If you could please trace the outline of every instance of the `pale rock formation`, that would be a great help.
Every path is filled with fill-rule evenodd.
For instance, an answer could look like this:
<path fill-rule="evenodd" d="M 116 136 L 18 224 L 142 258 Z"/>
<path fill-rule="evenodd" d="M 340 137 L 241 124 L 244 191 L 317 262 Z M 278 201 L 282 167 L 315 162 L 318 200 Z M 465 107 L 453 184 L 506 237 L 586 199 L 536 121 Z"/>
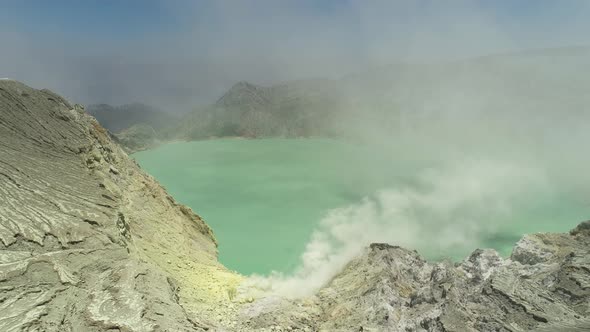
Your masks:
<path fill-rule="evenodd" d="M 372 244 L 365 253 L 349 263 L 342 272 L 310 299 L 285 302 L 251 310 L 262 300 L 254 302 L 242 310 L 244 330 L 275 331 L 305 330 L 314 331 L 420 331 L 439 332 L 448 331 L 590 331 L 590 222 L 584 222 L 568 234 L 537 234 L 525 236 L 515 247 L 511 258 L 503 259 L 493 250 L 476 250 L 462 262 L 427 262 L 414 251 L 385 244 Z"/>
<path fill-rule="evenodd" d="M 12 80 L 2 80 L 0 87 L 0 331 L 162 331 L 180 331 L 197 330 L 217 322 L 208 322 L 210 307 L 226 311 L 224 303 L 230 303 L 228 294 L 241 278 L 216 262 L 216 243 L 210 228 L 189 208 L 176 203 L 155 180 L 145 173 L 110 138 L 107 132 L 78 105 L 72 105 L 58 95 L 46 90 L 36 90 Z"/>

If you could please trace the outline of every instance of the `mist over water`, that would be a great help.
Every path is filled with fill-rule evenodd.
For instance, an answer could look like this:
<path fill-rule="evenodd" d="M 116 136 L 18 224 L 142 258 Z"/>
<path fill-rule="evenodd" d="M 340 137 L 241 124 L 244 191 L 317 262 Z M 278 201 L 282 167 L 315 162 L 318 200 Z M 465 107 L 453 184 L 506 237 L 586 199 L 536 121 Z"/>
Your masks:
<path fill-rule="evenodd" d="M 462 259 L 476 248 L 494 248 L 507 257 L 515 242 L 525 233 L 569 230 L 590 215 L 590 204 L 587 187 L 579 184 L 580 177 L 573 177 L 565 160 L 544 160 L 546 153 L 531 154 L 506 146 L 484 147 L 480 150 L 464 148 L 459 151 L 439 140 L 438 144 L 416 140 L 409 144 L 400 137 L 385 144 L 316 139 L 269 139 L 247 140 L 231 139 L 169 144 L 156 149 L 135 154 L 135 158 L 176 197 L 199 212 L 212 227 L 220 243 L 220 261 L 229 267 L 245 274 L 254 274 L 244 286 L 250 293 L 271 292 L 294 297 L 310 294 L 328 281 L 372 242 L 385 242 L 416 250 L 429 259 Z"/>
<path fill-rule="evenodd" d="M 266 139 L 258 140 L 221 139 L 195 142 L 169 144 L 153 150 L 141 152 L 133 155 L 147 171 L 158 179 L 178 200 L 191 206 L 212 226 L 220 244 L 220 260 L 229 267 L 243 273 L 269 273 L 273 270 L 288 272 L 294 270 L 313 229 L 330 209 L 354 203 L 377 190 L 397 182 L 407 171 L 403 170 L 404 165 L 399 163 L 397 172 L 390 170 L 395 164 L 393 160 L 374 154 L 363 145 L 326 139 Z"/>
<path fill-rule="evenodd" d="M 138 161 L 168 188 L 174 196 L 203 215 L 219 238 L 221 262 L 245 274 L 254 274 L 243 287 L 248 292 L 277 293 L 293 297 L 311 294 L 327 282 L 370 243 L 383 242 L 415 249 L 429 259 L 461 259 L 477 248 L 494 248 L 507 257 L 515 242 L 525 233 L 567 231 L 590 216 L 590 174 L 587 169 L 590 159 L 585 151 L 590 138 L 590 81 L 582 74 L 590 70 L 589 49 L 575 49 L 560 53 L 542 52 L 424 65 L 397 65 L 341 78 L 325 88 L 338 102 L 329 105 L 334 113 L 329 129 L 340 133 L 335 140 L 305 139 L 215 140 L 174 144 L 137 154 Z"/>
<path fill-rule="evenodd" d="M 248 286 L 293 297 L 309 295 L 326 283 L 352 259 L 361 253 L 369 243 L 381 242 L 417 249 L 419 253 L 430 259 L 462 259 L 476 248 L 494 248 L 507 257 L 515 242 L 523 233 L 545 231 L 566 231 L 588 216 L 590 206 L 568 188 L 551 185 L 547 175 L 540 170 L 529 166 L 487 161 L 460 161 L 438 169 L 430 169 L 418 174 L 416 184 L 411 186 L 404 185 L 394 186 L 377 192 L 354 204 L 330 210 L 313 232 L 300 259 L 300 264 L 293 274 L 276 273 L 266 277 L 256 276 L 249 281 Z"/>

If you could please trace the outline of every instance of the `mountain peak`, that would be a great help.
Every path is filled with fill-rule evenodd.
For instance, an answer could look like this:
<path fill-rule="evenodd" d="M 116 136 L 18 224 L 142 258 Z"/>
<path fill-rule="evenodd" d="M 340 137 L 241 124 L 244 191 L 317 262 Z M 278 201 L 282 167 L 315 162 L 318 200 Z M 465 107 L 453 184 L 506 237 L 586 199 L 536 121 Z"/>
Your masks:
<path fill-rule="evenodd" d="M 216 103 L 218 106 L 229 107 L 244 107 L 253 109 L 267 104 L 269 101 L 269 93 L 267 88 L 255 85 L 246 81 L 240 81 L 232 86 Z"/>

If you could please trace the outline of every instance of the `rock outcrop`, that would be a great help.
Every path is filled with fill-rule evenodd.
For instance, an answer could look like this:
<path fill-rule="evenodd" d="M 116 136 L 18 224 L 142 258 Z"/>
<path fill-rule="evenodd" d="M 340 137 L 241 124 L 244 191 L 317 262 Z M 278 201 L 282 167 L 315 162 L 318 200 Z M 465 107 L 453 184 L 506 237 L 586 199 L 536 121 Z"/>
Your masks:
<path fill-rule="evenodd" d="M 492 249 L 477 250 L 461 262 L 428 262 L 414 251 L 385 244 L 372 244 L 365 253 L 348 264 L 344 270 L 312 298 L 301 301 L 285 301 L 265 306 L 255 302 L 242 311 L 244 329 L 269 329 L 277 325 L 286 330 L 304 329 L 326 331 L 427 331 L 431 332 L 458 331 L 590 331 L 590 220 L 581 224 L 569 234 L 541 234 L 527 235 L 517 243 L 510 258 L 504 260 Z"/>
<path fill-rule="evenodd" d="M 510 258 L 502 258 L 495 251 L 478 249 L 462 262 L 428 262 L 416 252 L 387 244 L 372 244 L 312 297 L 294 300 L 268 293 L 258 298 L 241 298 L 239 286 L 243 278 L 218 264 L 215 238 L 206 223 L 189 208 L 174 201 L 159 184 L 128 157 L 101 126 L 78 105 L 73 105 L 50 91 L 33 89 L 15 81 L 1 80 L 0 85 L 0 331 L 195 331 L 208 330 L 231 331 L 477 331 L 590 331 L 590 222 L 582 223 L 568 234 L 537 234 L 524 236 L 515 246 Z"/>
<path fill-rule="evenodd" d="M 46 90 L 36 90 L 15 81 L 1 80 L 0 88 L 0 331 L 180 331 L 199 330 L 209 326 L 210 308 L 223 308 L 232 287 L 241 278 L 217 263 L 216 243 L 210 228 L 189 208 L 179 204 L 152 178 L 143 172 L 110 138 L 107 131 L 78 105 L 72 105 L 58 95 Z"/>

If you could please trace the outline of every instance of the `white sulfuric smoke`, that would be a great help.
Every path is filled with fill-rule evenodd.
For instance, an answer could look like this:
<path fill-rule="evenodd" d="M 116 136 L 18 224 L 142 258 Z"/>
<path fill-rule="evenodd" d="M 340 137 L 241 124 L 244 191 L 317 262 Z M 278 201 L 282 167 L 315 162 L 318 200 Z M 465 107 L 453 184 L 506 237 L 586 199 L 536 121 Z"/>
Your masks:
<path fill-rule="evenodd" d="M 269 276 L 252 276 L 242 289 L 249 296 L 257 296 L 256 292 L 269 293 L 289 297 L 299 297 L 311 295 L 338 273 L 352 259 L 361 253 L 370 243 L 381 242 L 404 246 L 408 248 L 425 247 L 425 241 L 432 250 L 446 250 L 456 248 L 475 249 L 481 241 L 481 237 L 499 227 L 497 220 L 506 220 L 513 210 L 513 204 L 529 192 L 543 190 L 547 187 L 546 175 L 541 170 L 523 165 L 479 160 L 471 160 L 454 163 L 440 169 L 428 170 L 419 175 L 415 185 L 382 190 L 356 204 L 331 210 L 321 221 L 311 237 L 301 258 L 299 267 L 291 274 L 273 273 Z"/>

